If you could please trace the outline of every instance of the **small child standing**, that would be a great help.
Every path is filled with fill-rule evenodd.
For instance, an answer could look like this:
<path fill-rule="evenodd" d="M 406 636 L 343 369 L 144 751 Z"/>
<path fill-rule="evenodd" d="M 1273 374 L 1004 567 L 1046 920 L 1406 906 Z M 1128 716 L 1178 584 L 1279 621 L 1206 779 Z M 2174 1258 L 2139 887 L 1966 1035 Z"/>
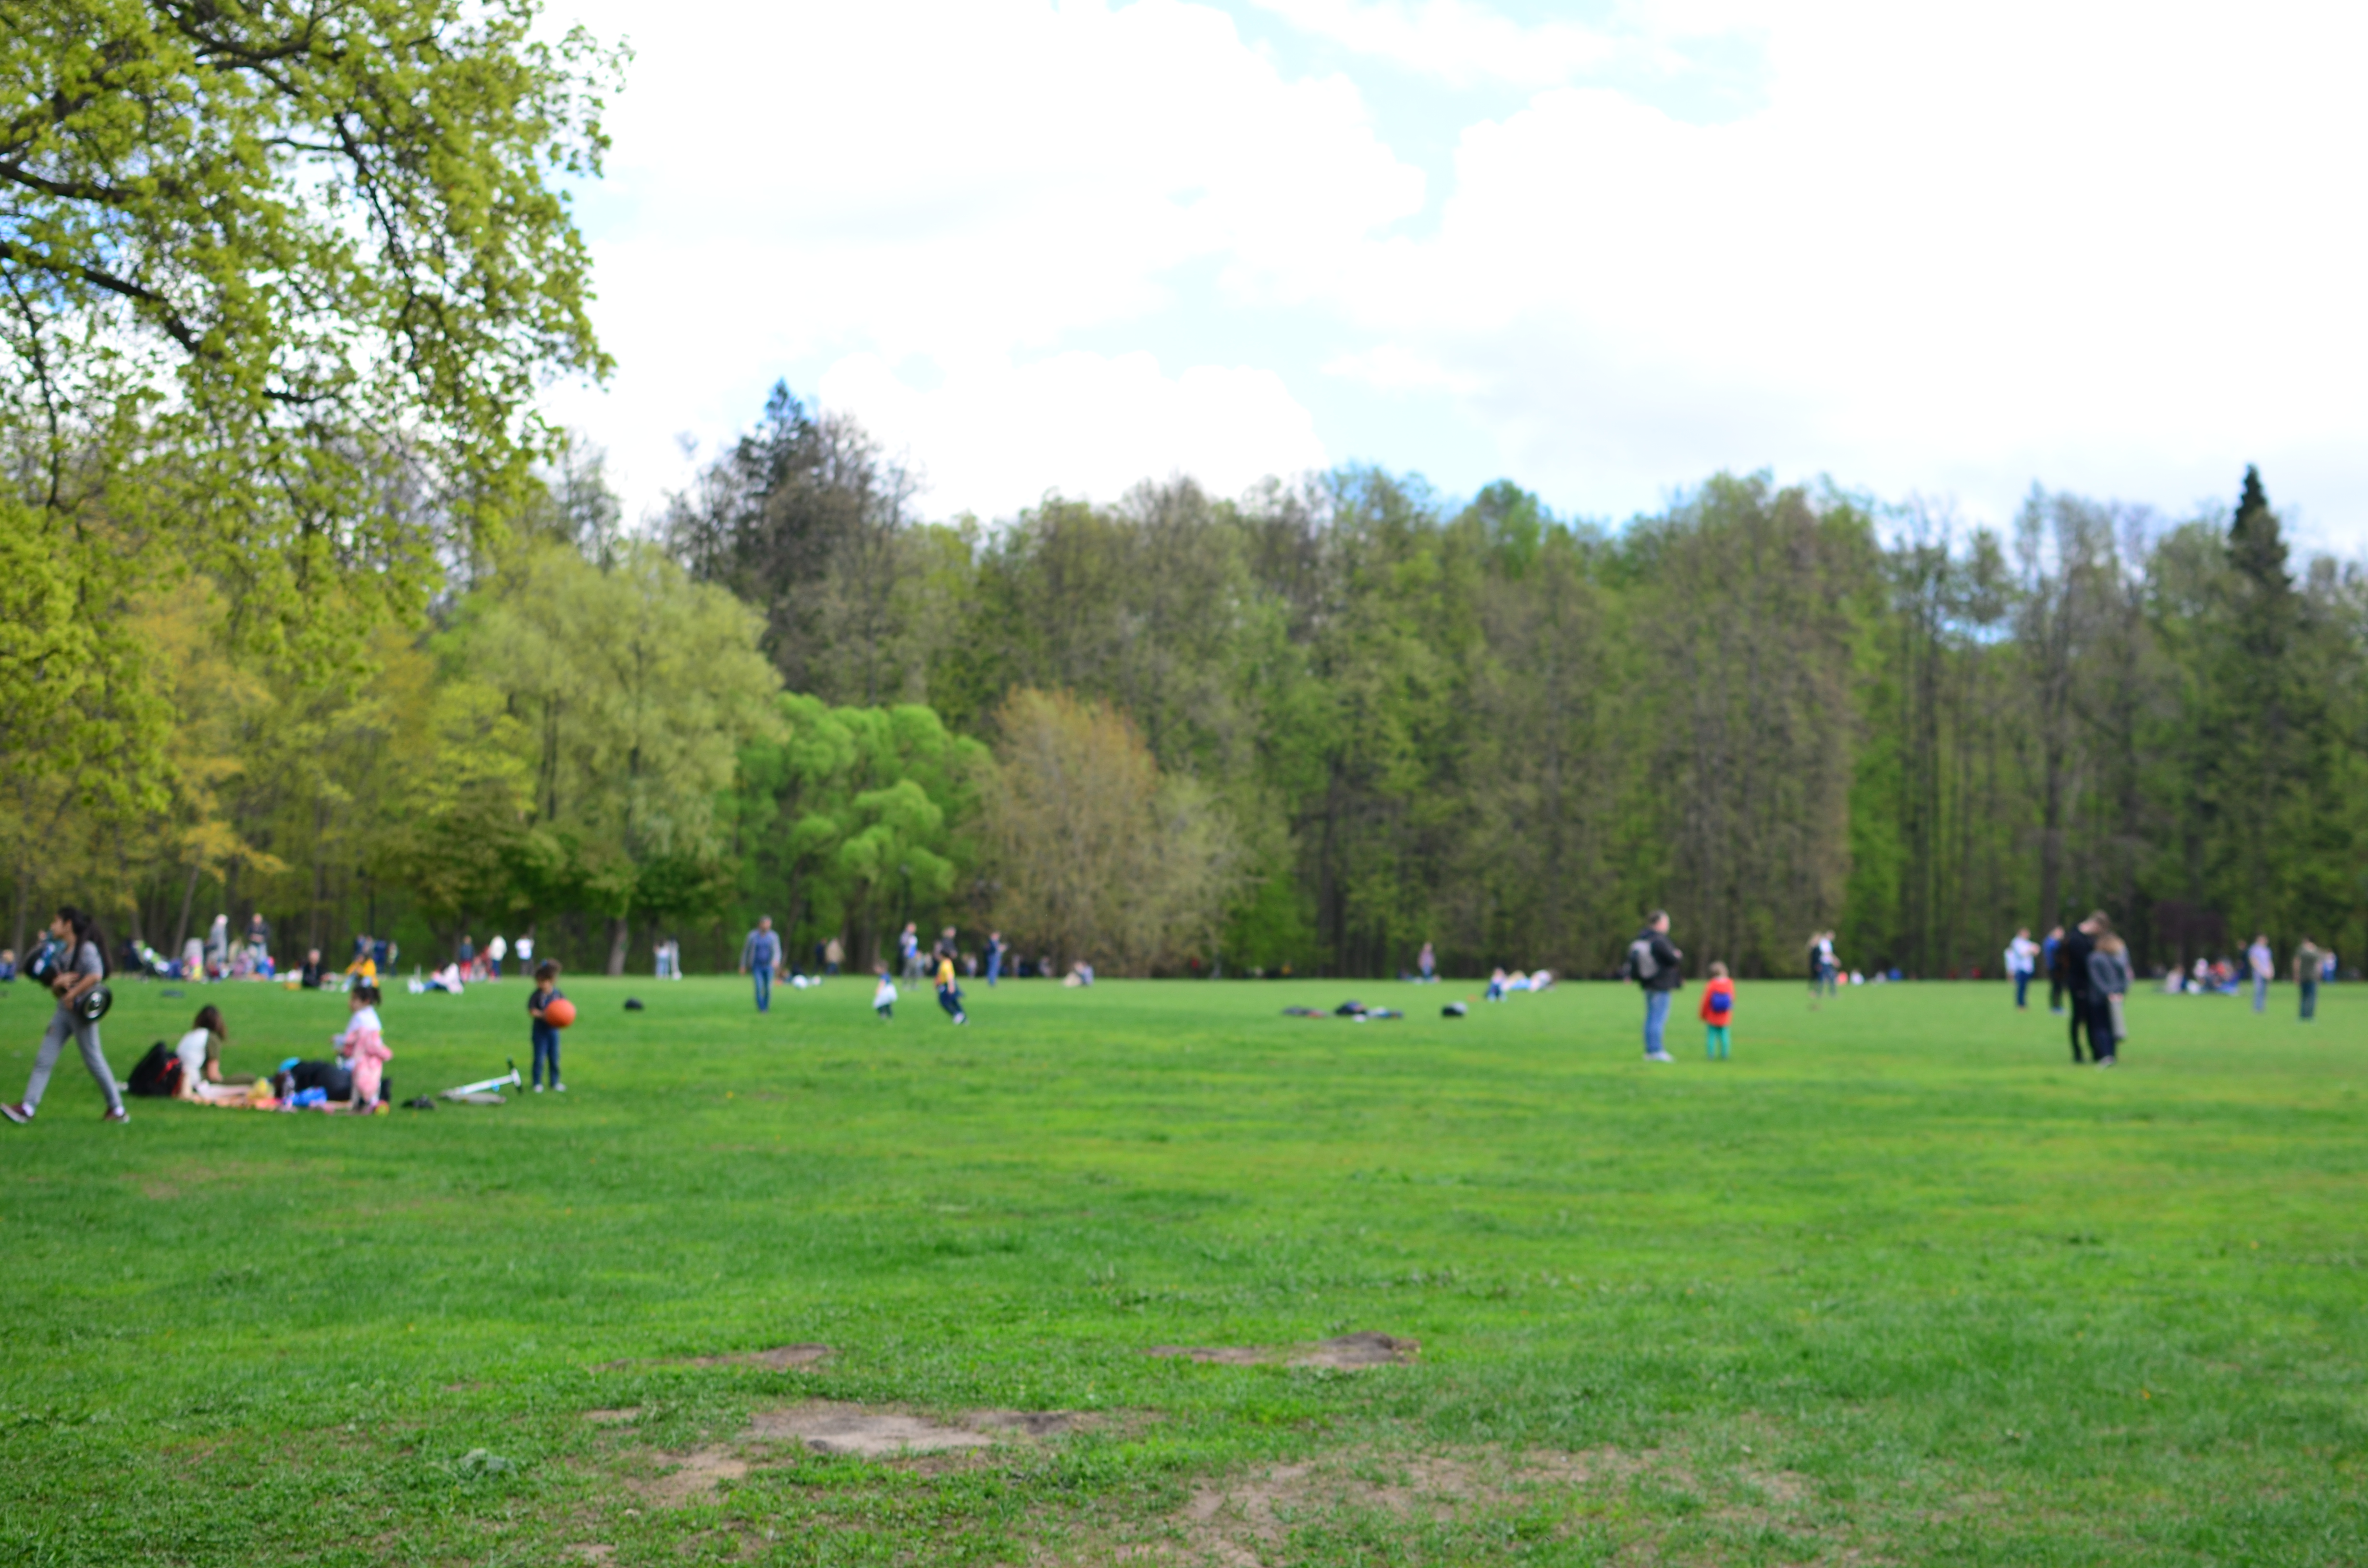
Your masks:
<path fill-rule="evenodd" d="M 898 992 L 888 973 L 884 963 L 875 963 L 876 984 L 872 1004 L 876 1015 L 884 1020 L 893 1019 L 893 1007 L 898 996 Z"/>
<path fill-rule="evenodd" d="M 383 1065 L 392 1054 L 382 1040 L 382 1028 L 376 1007 L 381 993 L 377 986 L 367 983 L 355 985 L 348 993 L 349 1020 L 347 1030 L 333 1039 L 340 1055 L 349 1061 L 352 1078 L 350 1106 L 356 1114 L 370 1114 L 379 1104 Z"/>
<path fill-rule="evenodd" d="M 531 1022 L 531 1079 L 534 1092 L 542 1092 L 544 1070 L 547 1061 L 551 1088 L 557 1092 L 566 1092 L 560 1075 L 560 1029 L 545 1018 L 545 1011 L 552 1003 L 564 999 L 555 983 L 560 965 L 554 960 L 545 960 L 533 971 L 535 984 L 527 1004 Z"/>
<path fill-rule="evenodd" d="M 1730 1052 L 1730 1027 L 1734 1010 L 1734 989 L 1727 967 L 1722 962 L 1713 962 L 1708 970 L 1710 977 L 1700 1006 L 1700 1016 L 1706 1027 L 1706 1056 L 1713 1060 L 1726 1060 Z"/>

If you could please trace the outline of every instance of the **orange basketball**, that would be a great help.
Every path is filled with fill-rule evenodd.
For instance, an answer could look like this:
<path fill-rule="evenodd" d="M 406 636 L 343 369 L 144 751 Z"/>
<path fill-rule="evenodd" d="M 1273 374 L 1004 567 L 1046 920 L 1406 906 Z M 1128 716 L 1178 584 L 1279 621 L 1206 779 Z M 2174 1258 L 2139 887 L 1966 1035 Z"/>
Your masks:
<path fill-rule="evenodd" d="M 546 1021 L 555 1028 L 564 1028 L 569 1027 L 575 1020 L 576 1011 L 572 1002 L 563 997 L 553 1000 L 546 1006 L 543 1015 Z"/>

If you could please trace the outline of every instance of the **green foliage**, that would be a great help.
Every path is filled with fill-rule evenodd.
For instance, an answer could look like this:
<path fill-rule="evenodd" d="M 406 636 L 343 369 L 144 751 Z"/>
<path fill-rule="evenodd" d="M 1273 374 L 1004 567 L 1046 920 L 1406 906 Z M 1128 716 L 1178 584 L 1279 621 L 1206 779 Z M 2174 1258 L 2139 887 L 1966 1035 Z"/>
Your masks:
<path fill-rule="evenodd" d="M 716 806 L 735 783 L 740 748 L 770 728 L 776 677 L 757 650 L 757 619 L 727 593 L 692 581 L 654 545 L 635 541 L 619 547 L 614 564 L 603 569 L 564 546 L 538 545 L 504 565 L 485 590 L 466 599 L 440 650 L 448 667 L 491 689 L 517 731 L 528 761 L 526 828 L 540 843 L 517 863 L 527 871 L 524 902 L 536 908 L 584 910 L 610 924 L 610 972 L 620 972 L 631 915 L 678 914 L 730 882 L 730 871 L 717 863 L 726 841 Z"/>
<path fill-rule="evenodd" d="M 937 922 L 976 860 L 973 821 L 986 748 L 976 740 L 951 734 L 928 707 L 834 708 L 809 695 L 781 694 L 777 733 L 743 750 L 731 831 L 741 871 L 740 895 L 751 911 L 772 914 L 799 954 L 805 946 L 842 935 L 851 941 L 850 960 L 860 968 L 872 961 L 884 928 L 909 921 Z"/>
<path fill-rule="evenodd" d="M 990 778 L 984 824 L 995 888 L 990 914 L 1058 964 L 1084 960 L 1115 974 L 1141 974 L 1202 961 L 1240 880 L 1236 842 L 1231 824 L 1195 779 L 1163 777 L 1145 743 L 1126 717 L 1104 705 L 1025 688 L 1012 694 L 996 716 L 999 766 Z"/>
<path fill-rule="evenodd" d="M 606 373 L 586 314 L 588 255 L 552 180 L 599 172 L 601 91 L 617 66 L 579 30 L 549 40 L 527 0 L 340 0 L 329 5 L 174 6 L 154 0 L 27 0 L 0 13 L 0 787 L 11 804 L 17 925 L 34 886 L 138 885 L 161 818 L 165 858 L 186 853 L 190 880 L 282 873 L 297 863 L 261 846 L 266 819 L 311 816 L 316 840 L 350 795 L 313 767 L 383 661 L 379 628 L 418 619 L 452 550 L 495 537 L 534 489 L 529 463 L 552 443 L 530 405 L 552 375 Z M 238 759 L 223 772 L 220 733 L 192 745 L 166 694 L 183 684 L 160 648 L 232 659 L 239 683 L 270 693 L 229 731 Z M 219 596 L 202 647 L 157 624 L 157 604 Z M 357 843 L 336 851 L 347 872 L 363 858 Z M 201 692 L 199 729 L 221 716 Z"/>

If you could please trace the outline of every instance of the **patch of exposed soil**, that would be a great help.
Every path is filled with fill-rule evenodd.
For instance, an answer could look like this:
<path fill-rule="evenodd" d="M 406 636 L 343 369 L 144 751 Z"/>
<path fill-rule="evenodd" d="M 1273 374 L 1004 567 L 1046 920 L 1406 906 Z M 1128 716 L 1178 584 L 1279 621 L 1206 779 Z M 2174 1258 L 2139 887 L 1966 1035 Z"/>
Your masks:
<path fill-rule="evenodd" d="M 1293 1367 L 1349 1369 L 1410 1363 L 1419 1353 L 1418 1340 L 1363 1331 L 1309 1345 L 1277 1346 L 1154 1346 L 1143 1352 L 1148 1356 L 1188 1359 L 1207 1364 L 1234 1365 L 1281 1364 Z"/>
<path fill-rule="evenodd" d="M 712 1496 L 720 1482 L 744 1478 L 750 1467 L 730 1449 L 712 1445 L 681 1456 L 672 1456 L 676 1468 L 654 1480 L 641 1483 L 636 1489 L 654 1505 L 663 1507 L 679 1506 Z"/>
<path fill-rule="evenodd" d="M 585 1563 L 595 1564 L 603 1564 L 611 1561 L 616 1548 L 609 1544 L 589 1543 L 579 1543 L 564 1548 L 565 1552 L 571 1557 Z"/>
<path fill-rule="evenodd" d="M 584 1417 L 586 1421 L 598 1426 L 616 1426 L 631 1424 L 642 1414 L 641 1407 L 629 1407 L 595 1409 L 586 1412 Z"/>
<path fill-rule="evenodd" d="M 924 1455 L 991 1447 L 997 1439 L 996 1433 L 971 1425 L 954 1426 L 915 1415 L 833 1402 L 816 1401 L 780 1410 L 757 1412 L 751 1419 L 751 1435 L 763 1439 L 793 1441 L 814 1452 L 882 1458 L 903 1454 Z"/>

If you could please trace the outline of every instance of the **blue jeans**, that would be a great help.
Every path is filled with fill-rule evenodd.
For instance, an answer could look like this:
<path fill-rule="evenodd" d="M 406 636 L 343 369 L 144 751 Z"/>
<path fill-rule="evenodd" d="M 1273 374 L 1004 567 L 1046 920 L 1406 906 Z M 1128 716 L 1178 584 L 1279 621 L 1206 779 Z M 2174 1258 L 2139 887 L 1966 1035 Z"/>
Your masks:
<path fill-rule="evenodd" d="M 544 1065 L 548 1063 L 549 1082 L 555 1086 L 560 1081 L 560 1054 L 561 1034 L 556 1027 L 539 1021 L 532 1025 L 530 1083 L 539 1085 L 543 1082 Z"/>
<path fill-rule="evenodd" d="M 2315 980 L 2305 980 L 2299 984 L 2300 1003 L 2300 1020 L 2309 1021 L 2314 1019 L 2318 983 Z"/>
<path fill-rule="evenodd" d="M 761 1014 L 768 1011 L 772 975 L 769 966 L 763 966 L 753 971 L 756 1007 Z"/>
<path fill-rule="evenodd" d="M 991 949 L 988 955 L 985 978 L 991 988 L 996 985 L 999 976 L 1002 961 L 1002 954 L 1000 949 Z"/>
<path fill-rule="evenodd" d="M 1664 1036 L 1672 994 L 1667 991 L 1652 990 L 1645 993 L 1645 1016 L 1644 1030 L 1645 1050 L 1647 1055 L 1666 1054 Z"/>
<path fill-rule="evenodd" d="M 2267 979 L 2256 975 L 2253 983 L 2253 1010 L 2259 1013 L 2265 1010 L 2269 983 Z"/>
<path fill-rule="evenodd" d="M 2027 993 L 2032 976 L 2028 971 L 2020 971 L 2015 974 L 2015 1006 L 2019 1010 L 2027 1006 Z"/>

